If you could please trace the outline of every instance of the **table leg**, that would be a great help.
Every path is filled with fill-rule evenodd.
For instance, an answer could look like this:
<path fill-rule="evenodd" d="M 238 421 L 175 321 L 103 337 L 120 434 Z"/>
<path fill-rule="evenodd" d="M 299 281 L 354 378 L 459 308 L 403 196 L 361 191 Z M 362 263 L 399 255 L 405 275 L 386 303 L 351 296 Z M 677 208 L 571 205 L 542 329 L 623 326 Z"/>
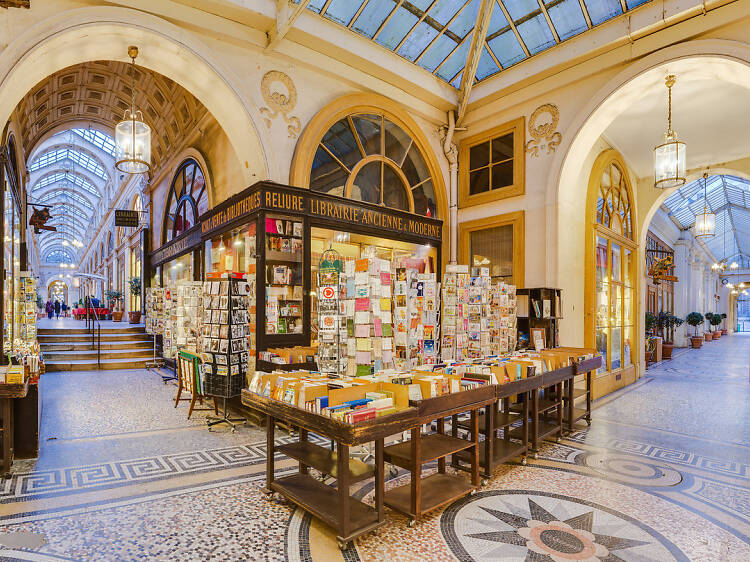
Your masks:
<path fill-rule="evenodd" d="M 474 444 L 472 451 L 471 482 L 475 486 L 479 486 L 480 482 L 479 473 L 479 443 L 478 420 L 478 408 L 476 408 L 471 411 L 471 437 Z"/>
<path fill-rule="evenodd" d="M 441 416 L 437 421 L 437 433 L 441 435 L 445 435 L 445 419 Z M 446 460 L 445 456 L 438 459 L 438 473 L 445 473 L 446 469 Z"/>
<path fill-rule="evenodd" d="M 563 383 L 561 382 L 556 385 L 555 394 L 557 398 L 558 402 L 556 409 L 557 416 L 558 438 L 561 438 L 563 434 L 563 403 L 564 405 L 563 396 Z M 572 422 L 572 417 L 570 419 Z"/>
<path fill-rule="evenodd" d="M 306 442 L 308 439 L 308 431 L 300 426 L 299 431 L 299 442 Z M 299 464 L 299 474 L 308 474 L 308 467 L 301 462 Z"/>
<path fill-rule="evenodd" d="M 573 431 L 574 400 L 574 390 L 575 376 L 567 381 L 567 390 L 568 404 L 567 408 L 568 426 L 567 428 L 569 432 Z"/>
<path fill-rule="evenodd" d="M 342 537 L 348 537 L 350 534 L 351 524 L 350 515 L 349 492 L 350 483 L 349 472 L 349 446 L 339 442 L 337 444 L 338 491 L 339 495 L 339 530 Z"/>
<path fill-rule="evenodd" d="M 12 398 L 2 398 L 2 442 L 2 451 L 3 455 L 2 464 L 2 475 L 9 473 L 12 463 L 12 455 L 13 450 L 12 443 L 14 430 L 12 416 Z"/>
<path fill-rule="evenodd" d="M 384 459 L 384 439 L 379 439 L 375 441 L 375 507 L 378 514 L 378 521 L 381 522 L 384 518 L 384 507 L 383 503 L 384 495 L 384 482 L 385 478 Z"/>
<path fill-rule="evenodd" d="M 411 460 L 412 464 L 411 469 L 411 506 L 412 516 L 415 518 L 420 516 L 421 510 L 421 425 L 411 429 Z"/>
<path fill-rule="evenodd" d="M 538 402 L 539 398 L 539 391 L 535 389 L 531 393 L 532 438 L 532 449 L 536 455 L 538 448 L 539 420 L 539 406 Z"/>
<path fill-rule="evenodd" d="M 266 487 L 263 491 L 268 495 L 272 494 L 271 485 L 274 479 L 274 456 L 275 452 L 274 433 L 275 419 L 270 415 L 266 415 L 267 437 L 267 450 L 266 473 Z"/>

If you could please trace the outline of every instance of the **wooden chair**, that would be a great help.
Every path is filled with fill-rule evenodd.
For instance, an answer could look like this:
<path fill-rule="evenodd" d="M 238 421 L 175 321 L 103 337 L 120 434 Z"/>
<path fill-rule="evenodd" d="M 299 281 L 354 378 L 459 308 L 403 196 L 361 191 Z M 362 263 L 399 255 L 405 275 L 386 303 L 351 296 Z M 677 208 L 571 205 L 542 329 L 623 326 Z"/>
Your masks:
<path fill-rule="evenodd" d="M 195 403 L 197 399 L 202 407 L 204 397 L 200 390 L 199 375 L 200 377 L 200 359 L 197 355 L 184 351 L 179 351 L 177 366 L 178 376 L 178 389 L 175 401 L 175 409 L 181 401 L 190 401 L 188 416 L 188 420 L 194 411 L 213 411 L 218 416 L 218 405 L 217 398 L 213 396 L 214 407 L 199 408 L 195 408 Z M 190 394 L 191 398 L 180 398 L 183 390 Z"/>

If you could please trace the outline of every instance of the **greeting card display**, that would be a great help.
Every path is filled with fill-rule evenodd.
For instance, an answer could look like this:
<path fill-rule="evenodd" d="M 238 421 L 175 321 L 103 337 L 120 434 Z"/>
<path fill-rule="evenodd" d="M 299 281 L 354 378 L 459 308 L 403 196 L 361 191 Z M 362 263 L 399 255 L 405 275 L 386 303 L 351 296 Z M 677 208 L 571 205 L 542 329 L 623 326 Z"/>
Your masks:
<path fill-rule="evenodd" d="M 340 286 L 341 270 L 343 266 L 340 254 L 334 250 L 330 249 L 323 252 L 318 265 L 318 349 L 316 359 L 320 372 L 333 376 L 339 376 L 345 372 L 347 361 L 345 355 L 342 359 L 342 351 L 346 343 L 346 333 L 344 328 L 342 335 L 341 325 L 345 328 L 346 322 L 341 320 L 339 315 L 340 307 Z"/>
<path fill-rule="evenodd" d="M 179 281 L 176 288 L 172 293 L 177 295 L 176 303 L 174 307 L 174 337 L 175 345 L 178 350 L 182 349 L 195 353 L 200 350 L 203 324 L 203 283 L 199 281 Z"/>
<path fill-rule="evenodd" d="M 202 332 L 202 381 L 204 394 L 228 398 L 239 394 L 244 384 L 246 374 L 250 365 L 250 347 L 248 341 L 249 332 L 248 327 L 249 316 L 248 307 L 248 283 L 244 276 L 225 273 L 207 275 L 208 279 L 203 285 L 204 321 Z"/>

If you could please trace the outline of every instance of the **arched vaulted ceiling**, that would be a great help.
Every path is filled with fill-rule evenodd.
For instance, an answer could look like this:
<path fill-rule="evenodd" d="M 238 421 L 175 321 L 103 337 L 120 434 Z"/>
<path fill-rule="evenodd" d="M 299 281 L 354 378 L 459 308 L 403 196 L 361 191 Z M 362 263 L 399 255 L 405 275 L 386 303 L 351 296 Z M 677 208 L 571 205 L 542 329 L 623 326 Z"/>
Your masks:
<path fill-rule="evenodd" d="M 95 61 L 68 67 L 49 76 L 38 84 L 21 100 L 16 109 L 16 114 L 21 127 L 24 152 L 28 155 L 46 134 L 68 123 L 86 121 L 111 134 L 117 122 L 121 120 L 125 110 L 130 107 L 131 93 L 131 72 L 129 63 L 114 61 Z M 136 66 L 136 107 L 141 109 L 145 120 L 152 127 L 152 155 L 154 168 L 158 169 L 163 159 L 174 153 L 175 148 L 185 136 L 189 135 L 208 110 L 183 87 L 162 75 Z"/>
<path fill-rule="evenodd" d="M 37 237 L 42 260 L 52 263 L 75 263 L 78 257 L 78 242 L 85 246 L 88 237 L 98 225 L 93 224 L 96 210 L 107 200 L 106 194 L 119 180 L 120 174 L 114 168 L 116 153 L 112 132 L 131 104 L 131 67 L 129 63 L 113 61 L 95 61 L 69 67 L 51 75 L 31 89 L 16 107 L 14 115 L 18 123 L 29 176 L 28 190 L 30 202 L 51 205 L 52 220 L 47 223 L 57 228 L 57 232 L 42 231 Z M 207 114 L 205 107 L 193 96 L 178 84 L 162 75 L 136 66 L 136 106 L 152 129 L 152 170 L 158 170 L 181 146 Z"/>

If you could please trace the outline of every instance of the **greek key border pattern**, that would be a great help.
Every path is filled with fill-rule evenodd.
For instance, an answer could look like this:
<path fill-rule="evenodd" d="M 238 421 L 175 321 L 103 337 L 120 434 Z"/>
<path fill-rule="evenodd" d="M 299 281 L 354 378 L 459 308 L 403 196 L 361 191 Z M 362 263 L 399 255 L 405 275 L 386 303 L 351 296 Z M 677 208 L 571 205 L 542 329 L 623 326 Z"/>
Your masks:
<path fill-rule="evenodd" d="M 87 491 L 92 489 L 125 485 L 210 471 L 256 465 L 266 461 L 266 444 L 264 440 L 250 444 L 231 446 L 214 449 L 175 453 L 143 458 L 101 463 L 77 467 L 69 467 L 45 470 L 14 473 L 0 481 L 0 503 L 23 501 L 40 497 Z M 322 445 L 329 441 L 310 434 L 309 439 Z M 276 439 L 276 444 L 284 444 L 297 440 L 290 437 Z"/>
<path fill-rule="evenodd" d="M 750 478 L 750 465 L 729 460 L 710 457 L 632 440 L 620 439 L 608 439 L 595 443 L 586 440 L 587 431 L 578 431 L 565 439 L 578 443 L 603 447 L 626 453 L 699 469 L 735 477 Z"/>

